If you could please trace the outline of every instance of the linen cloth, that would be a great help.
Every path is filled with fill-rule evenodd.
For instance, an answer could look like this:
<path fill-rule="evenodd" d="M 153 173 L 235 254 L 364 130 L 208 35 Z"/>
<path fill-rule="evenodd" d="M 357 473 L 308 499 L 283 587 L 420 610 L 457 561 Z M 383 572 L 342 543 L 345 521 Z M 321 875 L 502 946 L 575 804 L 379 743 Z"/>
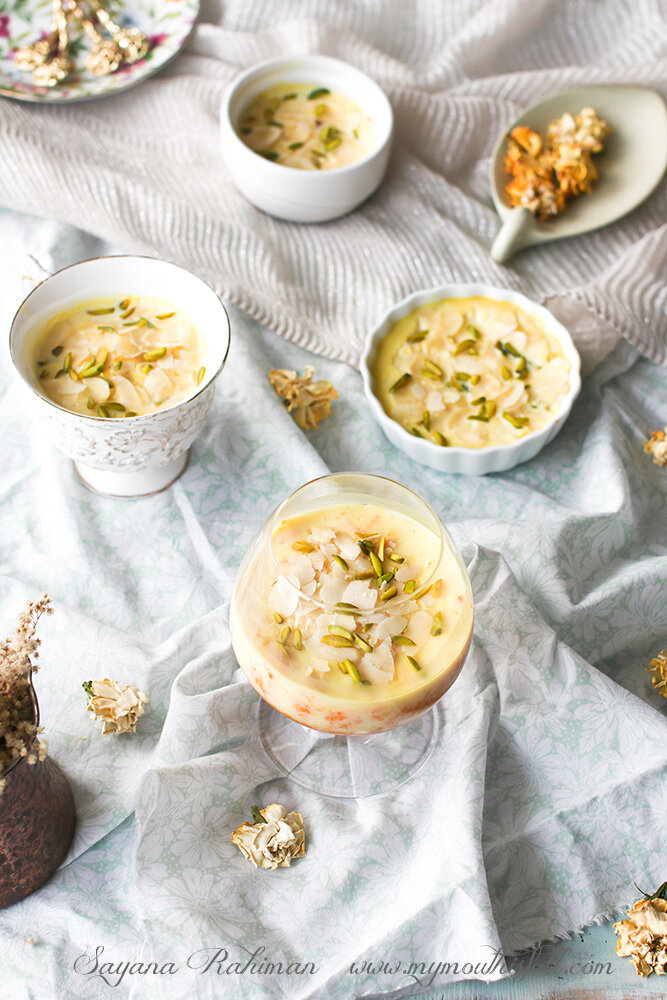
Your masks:
<path fill-rule="evenodd" d="M 200 21 L 184 53 L 166 70 L 135 89 L 100 101 L 55 108 L 0 101 L 0 204 L 67 221 L 130 250 L 165 256 L 191 268 L 223 295 L 289 339 L 320 354 L 356 364 L 365 336 L 386 309 L 409 292 L 450 281 L 479 281 L 514 288 L 547 303 L 570 328 L 589 368 L 609 351 L 621 334 L 653 361 L 667 359 L 664 329 L 667 295 L 663 277 L 667 263 L 667 188 L 665 184 L 629 216 L 597 232 L 528 250 L 501 267 L 490 259 L 489 250 L 500 224 L 489 194 L 489 158 L 494 142 L 521 109 L 547 96 L 581 84 L 622 83 L 653 87 L 667 94 L 665 10 L 661 0 L 598 0 L 594 3 L 544 0 L 459 0 L 455 2 L 375 0 L 333 4 L 322 0 L 204 1 Z M 224 89 L 240 70 L 268 57 L 318 52 L 346 60 L 370 74 L 385 88 L 396 113 L 396 138 L 387 178 L 379 191 L 355 213 L 324 226 L 290 225 L 254 210 L 232 187 L 219 150 L 219 110 Z"/>
<path fill-rule="evenodd" d="M 57 613 L 43 622 L 38 697 L 51 751 L 73 783 L 79 817 L 76 839 L 65 865 L 43 889 L 0 914 L 1 993 L 23 1000 L 100 997 L 344 998 L 355 996 L 445 996 L 449 979 L 505 974 L 494 954 L 522 949 L 616 914 L 635 898 L 634 881 L 647 889 L 663 879 L 667 807 L 667 703 L 651 689 L 644 667 L 666 641 L 667 474 L 644 455 L 640 443 L 667 413 L 665 373 L 622 342 L 588 380 L 562 432 L 537 458 L 506 474 L 483 477 L 446 476 L 420 466 L 389 445 L 369 415 L 358 374 L 335 362 L 317 361 L 318 375 L 331 379 L 341 394 L 330 418 L 309 435 L 300 431 L 267 384 L 267 371 L 278 365 L 301 367 L 313 358 L 232 309 L 232 346 L 212 410 L 183 477 L 166 492 L 139 501 L 111 501 L 88 492 L 43 435 L 3 349 L 0 365 L 0 423 L 4 445 L 0 493 L 0 603 L 5 631 L 26 600 L 48 588 Z M 476 610 L 474 647 L 462 675 L 437 708 L 443 736 L 426 770 L 389 797 L 354 802 L 325 799 L 283 779 L 260 750 L 255 718 L 258 699 L 237 668 L 229 643 L 227 612 L 235 573 L 251 539 L 277 502 L 308 478 L 344 468 L 380 473 L 417 488 L 448 524 L 470 567 Z M 22 276 L 33 268 L 22 247 L 50 270 L 109 249 L 67 228 L 12 214 L 1 217 L 0 321 L 5 329 L 23 294 Z M 308 852 L 288 870 L 254 871 L 228 839 L 253 805 L 276 800 L 304 813 Z M 86 710 L 82 681 L 105 676 L 140 686 L 151 698 L 134 736 L 104 737 Z M 314 963 L 316 974 L 262 974 L 247 967 L 253 961 Z M 124 963 L 175 964 L 175 974 L 120 974 Z M 222 948 L 221 976 L 204 966 Z"/>

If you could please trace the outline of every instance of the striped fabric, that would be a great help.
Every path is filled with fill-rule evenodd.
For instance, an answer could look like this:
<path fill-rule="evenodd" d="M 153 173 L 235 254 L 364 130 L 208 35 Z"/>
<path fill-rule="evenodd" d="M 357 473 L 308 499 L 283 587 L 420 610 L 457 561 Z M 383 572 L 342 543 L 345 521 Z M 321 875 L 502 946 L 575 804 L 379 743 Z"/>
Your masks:
<path fill-rule="evenodd" d="M 349 0 L 343 4 L 316 0 L 208 1 L 187 48 L 171 67 L 136 89 L 102 101 L 58 107 L 0 101 L 0 203 L 16 209 L 59 218 L 131 250 L 164 256 L 193 269 L 225 296 L 287 338 L 325 356 L 356 364 L 364 337 L 384 309 L 414 289 L 448 281 L 479 280 L 518 289 L 548 304 L 569 325 L 589 369 L 623 336 L 653 361 L 667 362 L 665 266 L 667 255 L 667 189 L 664 184 L 628 217 L 597 232 L 525 251 L 504 266 L 493 263 L 488 252 L 499 225 L 489 194 L 489 156 L 496 137 L 522 107 L 555 92 L 586 83 L 635 83 L 667 92 L 667 34 L 661 0 L 456 0 Z M 396 112 L 397 132 L 387 179 L 379 192 L 351 216 L 322 226 L 299 226 L 277 221 L 253 209 L 232 187 L 220 157 L 217 119 L 224 86 L 242 69 L 266 57 L 317 51 L 346 60 L 372 75 L 386 89 Z"/>

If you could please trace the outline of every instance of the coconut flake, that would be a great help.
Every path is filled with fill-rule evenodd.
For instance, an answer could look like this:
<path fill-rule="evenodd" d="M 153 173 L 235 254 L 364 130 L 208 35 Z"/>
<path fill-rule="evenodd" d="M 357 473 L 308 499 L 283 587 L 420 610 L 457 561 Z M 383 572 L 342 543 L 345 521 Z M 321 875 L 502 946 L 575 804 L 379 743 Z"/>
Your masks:
<path fill-rule="evenodd" d="M 373 683 L 387 683 L 393 679 L 395 670 L 394 661 L 391 649 L 388 643 L 382 643 L 370 653 L 366 653 L 361 659 L 359 666 L 364 678 L 369 680 Z"/>
<path fill-rule="evenodd" d="M 357 543 L 350 535 L 340 533 L 335 536 L 335 540 L 341 555 L 348 562 L 356 559 L 359 555 L 360 551 Z"/>
<path fill-rule="evenodd" d="M 403 615 L 393 615 L 385 618 L 377 625 L 374 627 L 373 632 L 374 637 L 380 640 L 396 635 L 400 634 L 406 626 L 408 622 L 408 618 Z"/>
<path fill-rule="evenodd" d="M 378 595 L 378 591 L 370 587 L 368 581 L 351 581 L 347 585 L 344 591 L 342 598 L 338 599 L 346 603 L 350 603 L 363 610 L 368 610 L 373 609 L 377 601 Z"/>
<path fill-rule="evenodd" d="M 438 413 L 445 409 L 445 406 L 442 394 L 433 389 L 428 395 L 425 402 L 426 408 L 432 413 Z M 456 393 L 456 397 L 458 400 L 458 393 Z"/>
<path fill-rule="evenodd" d="M 269 601 L 270 607 L 279 614 L 284 617 L 292 615 L 297 609 L 299 602 L 299 580 L 295 577 L 287 577 L 281 574 L 271 590 Z"/>
<path fill-rule="evenodd" d="M 319 597 L 322 602 L 328 605 L 334 605 L 346 599 L 343 596 L 346 589 L 346 580 L 337 578 L 329 577 L 324 582 L 320 588 Z"/>

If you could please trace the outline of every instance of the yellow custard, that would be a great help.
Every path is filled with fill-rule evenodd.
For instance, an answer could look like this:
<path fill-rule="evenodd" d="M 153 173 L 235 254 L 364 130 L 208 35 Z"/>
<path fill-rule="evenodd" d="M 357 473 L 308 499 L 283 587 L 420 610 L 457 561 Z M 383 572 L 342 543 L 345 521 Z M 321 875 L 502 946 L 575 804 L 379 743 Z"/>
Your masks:
<path fill-rule="evenodd" d="M 167 301 L 141 296 L 85 301 L 54 316 L 47 324 L 38 344 L 35 365 L 40 388 L 49 399 L 74 412 L 95 417 L 127 417 L 148 414 L 180 402 L 193 394 L 205 375 L 206 353 L 202 338 L 190 317 Z"/>
<path fill-rule="evenodd" d="M 452 298 L 422 306 L 394 325 L 379 346 L 373 369 L 374 390 L 388 415 L 416 436 L 426 438 L 440 445 L 479 448 L 509 443 L 542 427 L 559 412 L 569 389 L 570 364 L 558 339 L 542 322 L 512 303 L 479 296 L 467 298 Z"/>
<path fill-rule="evenodd" d="M 472 600 L 468 582 L 455 555 L 437 534 L 407 514 L 376 504 L 341 503 L 305 511 L 274 526 L 271 544 L 257 550 L 242 575 L 243 586 L 236 588 L 231 610 L 232 641 L 238 661 L 256 690 L 278 711 L 314 729 L 342 733 L 366 733 L 390 729 L 411 720 L 434 703 L 458 676 L 469 646 L 472 627 Z"/>
<path fill-rule="evenodd" d="M 279 164 L 304 170 L 335 169 L 358 161 L 372 150 L 375 140 L 375 133 L 371 120 L 356 103 L 345 96 L 320 86 L 285 84 L 267 90 L 255 98 L 244 111 L 239 121 L 238 129 L 241 139 L 249 148 L 268 159 Z"/>

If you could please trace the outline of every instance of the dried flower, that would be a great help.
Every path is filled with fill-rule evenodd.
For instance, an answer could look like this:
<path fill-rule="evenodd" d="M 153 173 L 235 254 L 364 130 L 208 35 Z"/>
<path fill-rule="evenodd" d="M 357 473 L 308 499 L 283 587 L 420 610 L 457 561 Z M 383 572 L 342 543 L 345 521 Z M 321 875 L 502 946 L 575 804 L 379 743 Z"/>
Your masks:
<path fill-rule="evenodd" d="M 666 433 L 667 429 L 667 424 L 664 431 L 658 430 L 652 432 L 648 439 L 642 444 L 646 453 L 651 455 L 654 463 L 660 466 L 667 466 L 667 437 Z"/>
<path fill-rule="evenodd" d="M 112 732 L 117 735 L 123 732 L 134 732 L 139 718 L 144 714 L 144 705 L 150 700 L 146 694 L 129 685 L 122 689 L 115 680 L 106 678 L 101 681 L 87 681 L 82 685 L 90 700 L 86 708 L 98 718 L 104 721 L 103 735 Z"/>
<path fill-rule="evenodd" d="M 14 636 L 0 641 L 0 775 L 5 774 L 15 761 L 26 756 L 28 765 L 43 760 L 46 754 L 46 745 L 38 743 L 35 738 L 39 731 L 36 724 L 31 684 L 31 673 L 37 672 L 40 640 L 35 635 L 38 621 L 44 613 L 51 614 L 53 610 L 47 594 L 43 594 L 38 600 L 30 602 L 20 616 Z M 0 795 L 4 787 L 4 779 L 0 778 Z"/>
<path fill-rule="evenodd" d="M 653 971 L 658 975 L 667 974 L 667 899 L 667 883 L 665 881 L 653 895 L 637 901 L 632 908 L 626 911 L 628 919 L 615 923 L 614 927 L 619 938 L 615 949 L 620 956 L 631 958 L 639 975 L 647 978 Z"/>
<path fill-rule="evenodd" d="M 335 389 L 327 380 L 312 381 L 316 370 L 311 366 L 306 366 L 302 377 L 295 371 L 280 369 L 270 371 L 269 380 L 278 395 L 284 399 L 288 412 L 292 412 L 297 423 L 304 430 L 316 427 L 318 423 L 330 415 L 330 401 L 339 397 Z"/>
<path fill-rule="evenodd" d="M 287 813 L 282 805 L 274 803 L 262 809 L 253 806 L 253 824 L 243 823 L 231 834 L 231 840 L 242 852 L 247 859 L 257 867 L 265 869 L 274 869 L 278 867 L 289 867 L 293 858 L 301 857 L 306 854 L 304 829 L 302 816 L 296 812 Z"/>
<path fill-rule="evenodd" d="M 645 669 L 650 673 L 653 673 L 652 682 L 654 688 L 656 688 L 663 697 L 667 698 L 667 652 L 663 649 L 659 654 L 650 661 L 650 666 Z"/>
<path fill-rule="evenodd" d="M 585 107 L 575 116 L 566 113 L 549 124 L 544 142 L 540 133 L 526 126 L 516 126 L 508 137 L 508 147 L 505 159 L 505 167 L 512 179 L 505 187 L 511 205 L 526 207 L 543 220 L 562 211 L 568 199 L 577 195 L 590 192 L 598 175 L 590 154 L 602 152 L 603 142 L 610 130 L 606 122 L 598 116 L 593 108 Z"/>

